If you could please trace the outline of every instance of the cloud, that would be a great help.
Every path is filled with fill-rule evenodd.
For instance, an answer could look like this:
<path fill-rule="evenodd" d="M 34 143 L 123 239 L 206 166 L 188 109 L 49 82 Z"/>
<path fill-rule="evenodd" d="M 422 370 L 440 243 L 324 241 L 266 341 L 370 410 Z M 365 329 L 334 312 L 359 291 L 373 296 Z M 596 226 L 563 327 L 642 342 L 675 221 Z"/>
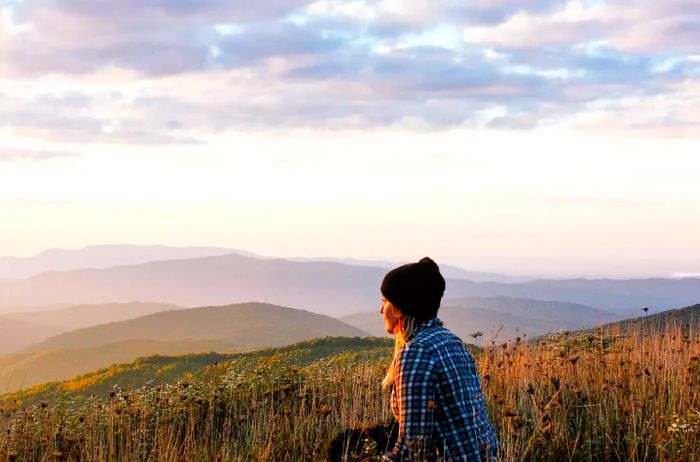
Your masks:
<path fill-rule="evenodd" d="M 66 151 L 44 150 L 30 149 L 0 146 L 0 162 L 37 162 L 74 157 L 78 155 L 77 153 Z"/>
<path fill-rule="evenodd" d="M 700 100 L 687 84 L 700 74 L 697 46 L 697 8 L 688 0 L 622 2 L 527 0 L 457 2 L 450 0 L 367 0 L 267 1 L 243 4 L 218 0 L 109 0 L 96 3 L 88 0 L 28 0 L 3 11 L 0 32 L 1 77 L 15 86 L 0 101 L 0 126 L 24 137 L 91 143 L 170 144 L 200 143 L 215 134 L 248 129 L 409 127 L 422 130 L 465 126 L 525 130 L 543 126 L 570 124 L 577 127 L 600 127 L 601 120 L 638 133 L 655 128 L 693 135 L 697 130 L 685 104 Z M 483 117 L 497 106 L 499 114 Z M 626 113 L 631 107 L 644 113 Z"/>
<path fill-rule="evenodd" d="M 697 2 L 685 0 L 670 0 L 663 2 L 648 0 L 613 0 L 605 2 L 586 2 L 582 0 L 572 0 L 544 11 L 533 11 L 526 7 L 494 24 L 469 24 L 464 29 L 464 40 L 468 43 L 513 48 L 532 48 L 556 45 L 572 45 L 593 41 L 606 42 L 619 52 L 652 53 L 657 52 L 700 53 L 700 11 L 697 7 Z"/>

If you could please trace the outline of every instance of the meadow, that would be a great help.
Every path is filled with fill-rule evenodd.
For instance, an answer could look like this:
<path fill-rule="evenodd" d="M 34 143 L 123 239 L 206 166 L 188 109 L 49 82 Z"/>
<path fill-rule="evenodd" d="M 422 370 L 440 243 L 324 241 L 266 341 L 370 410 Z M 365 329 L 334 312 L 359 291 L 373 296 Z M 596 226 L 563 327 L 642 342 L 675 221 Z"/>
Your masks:
<path fill-rule="evenodd" d="M 316 345 L 320 350 L 310 363 L 293 347 L 217 361 L 167 384 L 150 382 L 128 388 L 113 387 L 94 396 L 65 388 L 38 399 L 30 393 L 6 395 L 0 403 L 0 461 L 227 461 L 260 460 L 281 461 L 326 460 L 328 443 L 345 430 L 367 428 L 392 422 L 387 393 L 379 387 L 390 357 L 391 345 L 384 340 L 324 339 L 304 344 L 307 354 Z M 501 344 L 486 340 L 483 348 L 472 349 L 478 364 L 490 414 L 501 443 L 499 461 L 700 461 L 700 337 L 690 324 L 679 324 L 654 332 L 640 324 L 637 328 L 563 333 L 535 340 L 520 338 Z M 361 461 L 383 453 L 385 448 L 368 437 L 344 448 L 344 461 Z"/>

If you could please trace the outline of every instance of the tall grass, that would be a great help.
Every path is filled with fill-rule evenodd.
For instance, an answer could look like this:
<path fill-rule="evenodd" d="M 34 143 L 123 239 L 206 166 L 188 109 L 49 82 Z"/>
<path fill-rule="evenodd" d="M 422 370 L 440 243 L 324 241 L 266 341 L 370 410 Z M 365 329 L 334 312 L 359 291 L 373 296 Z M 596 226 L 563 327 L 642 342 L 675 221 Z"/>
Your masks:
<path fill-rule="evenodd" d="M 209 367 L 200 375 L 166 386 L 145 386 L 132 390 L 115 389 L 110 395 L 81 401 L 68 397 L 22 409 L 20 402 L 0 409 L 0 461 L 88 460 L 93 461 L 209 461 L 267 460 L 274 461 L 324 460 L 326 444 L 344 429 L 365 427 L 390 421 L 388 396 L 379 386 L 388 364 L 388 349 L 369 352 L 337 355 L 300 369 L 286 361 L 283 354 L 261 359 L 241 359 Z M 686 326 L 676 326 L 654 335 L 639 329 L 631 334 L 606 332 L 559 335 L 533 343 L 518 340 L 487 348 L 476 355 L 489 411 L 501 442 L 500 459 L 504 461 L 691 461 L 700 459 L 700 338 Z M 345 460 L 357 460 L 385 449 L 371 444 L 346 449 Z"/>

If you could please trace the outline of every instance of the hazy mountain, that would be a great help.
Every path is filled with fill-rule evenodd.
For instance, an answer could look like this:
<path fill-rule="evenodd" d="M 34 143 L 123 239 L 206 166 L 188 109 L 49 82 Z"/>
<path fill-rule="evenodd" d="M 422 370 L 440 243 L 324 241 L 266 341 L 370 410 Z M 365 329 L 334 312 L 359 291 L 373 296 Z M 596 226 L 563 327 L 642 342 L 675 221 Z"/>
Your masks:
<path fill-rule="evenodd" d="M 585 325 L 602 324 L 621 319 L 620 315 L 588 306 L 566 302 L 534 300 L 499 296 L 497 297 L 472 297 L 446 298 L 442 300 L 442 306 L 454 306 L 469 309 L 480 309 L 533 319 L 538 319 L 556 321 L 563 321 Z"/>
<path fill-rule="evenodd" d="M 513 276 L 495 273 L 469 271 L 459 267 L 444 264 L 440 265 L 441 273 L 445 278 L 465 279 L 476 282 L 524 282 L 534 279 L 529 277 Z M 347 264 L 358 266 L 379 267 L 388 271 L 407 262 L 394 263 L 381 260 L 364 260 L 349 258 L 309 258 L 296 257 L 287 259 L 291 261 L 306 262 L 331 262 Z"/>
<path fill-rule="evenodd" d="M 497 331 L 499 340 L 525 335 L 530 336 L 539 335 L 564 329 L 569 330 L 592 327 L 613 320 L 620 319 L 617 315 L 586 306 L 569 303 L 517 299 L 505 297 L 484 298 L 476 297 L 455 299 L 444 299 L 439 312 L 439 317 L 449 329 L 466 341 L 475 342 L 470 334 L 479 331 L 485 335 L 480 342 L 488 341 Z M 342 317 L 341 320 L 377 336 L 386 335 L 381 315 L 378 311 Z"/>
<path fill-rule="evenodd" d="M 162 261 L 104 269 L 88 269 L 46 273 L 23 280 L 0 280 L 0 303 L 13 306 L 63 303 L 78 304 L 90 304 L 110 302 L 128 302 L 134 300 L 151 300 L 188 306 L 219 305 L 252 300 L 287 306 L 301 306 L 313 311 L 333 316 L 356 312 L 379 303 L 379 285 L 386 269 L 325 262 L 295 262 L 286 260 L 251 258 L 236 254 L 229 255 L 182 260 Z"/>
<path fill-rule="evenodd" d="M 204 307 L 161 312 L 129 320 L 80 329 L 52 337 L 32 347 L 33 350 L 90 348 L 110 343 L 128 340 L 153 340 L 169 342 L 187 340 L 214 340 L 226 342 L 233 349 L 243 349 L 285 345 L 307 339 L 328 336 L 367 336 L 367 333 L 333 318 L 302 310 L 261 303 L 244 303 L 232 305 Z"/>
<path fill-rule="evenodd" d="M 6 354 L 18 351 L 58 333 L 62 331 L 59 327 L 45 324 L 14 319 L 0 315 L 0 354 Z"/>
<path fill-rule="evenodd" d="M 47 271 L 63 271 L 90 268 L 104 269 L 116 266 L 132 265 L 150 262 L 196 258 L 234 254 L 261 259 L 273 259 L 277 257 L 269 257 L 242 250 L 216 247 L 178 247 L 159 245 L 148 246 L 123 244 L 124 245 L 106 245 L 90 246 L 80 249 L 50 249 L 31 257 L 0 257 L 0 279 L 21 279 L 40 274 Z M 468 271 L 455 266 L 443 265 L 442 270 L 445 277 L 467 279 L 475 281 L 518 282 L 533 279 L 505 275 L 494 273 Z M 397 263 L 379 260 L 363 260 L 351 258 L 314 258 L 294 257 L 287 260 L 301 262 L 328 262 L 343 263 L 358 266 L 370 266 L 388 269 L 398 266 Z"/>
<path fill-rule="evenodd" d="M 20 307 L 10 306 L 0 306 L 0 316 L 4 316 L 8 314 L 25 313 L 33 312 L 52 311 L 59 310 L 64 308 L 68 308 L 72 305 L 68 304 L 52 304 L 50 305 L 39 305 L 35 306 L 25 305 L 21 305 Z M 0 284 L 3 282 L 0 280 Z M 2 301 L 0 299 L 0 304 Z"/>
<path fill-rule="evenodd" d="M 222 352 L 231 351 L 231 345 L 226 342 L 215 340 L 197 340 L 170 342 L 147 340 L 127 340 L 88 348 L 66 350 L 46 349 L 0 356 L 0 393 L 10 392 L 50 381 L 65 380 L 81 374 L 118 363 L 133 361 L 136 357 L 151 355 L 174 355 L 218 351 Z"/>
<path fill-rule="evenodd" d="M 641 307 L 648 306 L 654 311 L 665 309 L 671 306 L 685 306 L 700 302 L 700 279 L 689 278 L 679 279 L 649 278 L 651 279 L 631 279 L 627 280 L 605 279 L 539 280 L 515 284 L 479 283 L 456 280 L 452 281 L 451 294 L 460 293 L 465 295 L 486 297 L 503 296 L 528 299 L 572 302 L 620 313 L 628 316 L 638 312 Z"/>
<path fill-rule="evenodd" d="M 0 278 L 20 279 L 30 277 L 48 271 L 61 271 L 88 268 L 107 268 L 117 266 L 138 264 L 153 261 L 193 258 L 234 253 L 251 256 L 255 255 L 244 251 L 213 247 L 189 247 L 122 245 L 100 245 L 86 247 L 82 249 L 49 249 L 35 256 L 23 258 L 17 257 L 0 257 Z"/>
<path fill-rule="evenodd" d="M 57 327 L 64 331 L 135 318 L 159 312 L 183 308 L 177 305 L 156 303 L 132 302 L 130 303 L 115 303 L 92 305 L 81 305 L 58 309 L 37 311 L 6 313 L 3 317 L 17 320 L 47 324 Z"/>
<path fill-rule="evenodd" d="M 252 300 L 287 306 L 302 306 L 312 311 L 332 316 L 340 316 L 371 310 L 379 305 L 379 286 L 387 269 L 330 262 L 297 262 L 288 260 L 252 258 L 236 254 L 200 258 L 154 262 L 106 269 L 88 269 L 46 273 L 24 280 L 0 280 L 0 303 L 12 306 L 58 304 L 86 304 L 148 300 L 191 306 L 225 304 Z M 700 279 L 589 280 L 585 279 L 561 280 L 542 280 L 520 283 L 480 283 L 459 279 L 448 279 L 446 297 L 478 296 L 483 297 L 503 296 L 537 300 L 570 302 L 628 314 L 644 306 L 660 309 L 670 306 L 684 306 L 700 301 Z"/>

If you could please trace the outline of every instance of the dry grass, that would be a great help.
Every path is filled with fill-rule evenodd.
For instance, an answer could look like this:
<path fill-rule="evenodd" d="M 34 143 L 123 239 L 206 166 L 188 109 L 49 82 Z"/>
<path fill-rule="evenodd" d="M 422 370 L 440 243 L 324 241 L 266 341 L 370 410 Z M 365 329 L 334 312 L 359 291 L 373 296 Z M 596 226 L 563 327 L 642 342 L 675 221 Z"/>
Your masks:
<path fill-rule="evenodd" d="M 55 460 L 134 461 L 324 460 L 326 443 L 345 429 L 372 425 L 390 420 L 387 394 L 378 387 L 388 362 L 357 354 L 347 354 L 323 360 L 300 370 L 288 364 L 282 355 L 247 363 L 235 361 L 211 367 L 200 377 L 188 377 L 176 385 L 115 392 L 109 397 L 78 402 L 69 398 L 24 409 L 11 405 L 0 412 L 0 461 L 51 461 Z M 477 355 L 490 414 L 501 441 L 501 461 L 694 461 L 700 453 L 700 342 L 697 334 L 680 325 L 656 336 L 639 331 L 629 336 L 607 331 L 594 334 L 560 335 L 535 344 L 518 341 L 492 347 Z M 347 460 L 357 460 L 379 449 L 368 443 L 361 448 L 347 448 Z"/>

